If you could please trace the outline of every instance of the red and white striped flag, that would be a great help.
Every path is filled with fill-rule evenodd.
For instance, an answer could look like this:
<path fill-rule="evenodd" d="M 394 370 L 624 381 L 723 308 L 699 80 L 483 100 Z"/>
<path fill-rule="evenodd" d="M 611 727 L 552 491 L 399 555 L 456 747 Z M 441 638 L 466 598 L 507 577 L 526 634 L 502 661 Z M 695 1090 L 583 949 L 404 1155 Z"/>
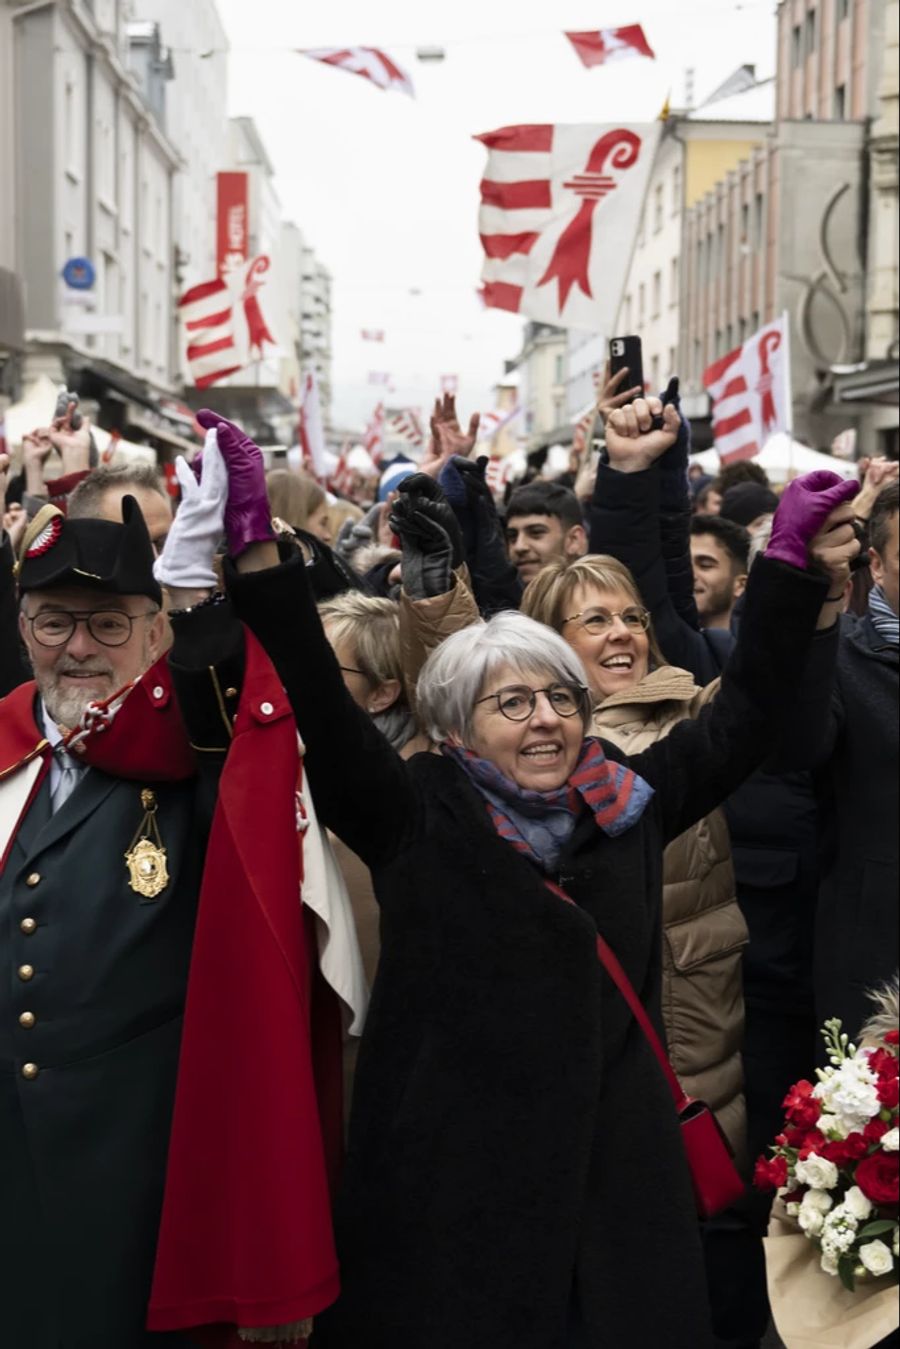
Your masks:
<path fill-rule="evenodd" d="M 396 90 L 414 97 L 414 88 L 408 75 L 383 51 L 377 48 L 361 47 L 298 49 L 299 53 L 317 61 L 334 66 L 367 79 L 383 90 Z"/>
<path fill-rule="evenodd" d="M 338 495 L 345 497 L 349 495 L 353 484 L 353 474 L 349 462 L 351 444 L 349 440 L 345 440 L 338 456 L 336 465 L 328 480 L 329 489 Z"/>
<path fill-rule="evenodd" d="M 384 423 L 385 415 L 383 403 L 378 403 L 366 428 L 363 438 L 363 446 L 372 458 L 373 463 L 377 468 L 381 463 L 383 458 L 384 438 Z"/>
<path fill-rule="evenodd" d="M 314 371 L 307 371 L 304 377 L 300 397 L 299 438 L 304 467 L 318 479 L 323 482 L 327 476 L 326 444 L 321 412 L 317 379 Z"/>
<path fill-rule="evenodd" d="M 603 64 L 611 60 L 639 56 L 655 59 L 655 54 L 648 42 L 640 23 L 618 27 L 589 31 L 565 33 L 584 66 L 591 67 Z"/>
<path fill-rule="evenodd" d="M 516 418 L 522 410 L 521 404 L 507 410 L 493 410 L 481 413 L 479 422 L 478 437 L 479 442 L 493 440 L 499 432 Z"/>
<path fill-rule="evenodd" d="M 367 329 L 365 328 L 361 330 L 361 339 L 364 341 L 379 342 L 384 342 L 385 336 L 384 330 L 380 329 Z"/>
<path fill-rule="evenodd" d="M 756 333 L 740 346 L 709 366 L 703 374 L 702 381 L 713 401 L 712 428 L 715 448 L 722 462 L 755 458 L 776 431 L 791 431 L 792 417 L 787 315 L 783 315 Z"/>
<path fill-rule="evenodd" d="M 659 121 L 646 125 L 626 126 L 562 125 L 540 124 L 507 127 L 475 137 L 488 148 L 489 158 L 481 189 L 479 227 L 485 260 L 482 272 L 484 304 L 561 326 L 609 332 L 614 321 L 661 128 Z"/>
<path fill-rule="evenodd" d="M 180 299 L 177 306 L 188 342 L 186 353 L 195 387 L 203 389 L 240 370 L 242 366 L 234 340 L 232 296 L 226 284 L 220 279 L 191 287 Z"/>
<path fill-rule="evenodd" d="M 412 409 L 404 409 L 388 418 L 385 427 L 386 435 L 390 438 L 401 439 L 414 446 L 422 446 L 424 442 L 424 433 L 421 421 L 416 411 Z"/>

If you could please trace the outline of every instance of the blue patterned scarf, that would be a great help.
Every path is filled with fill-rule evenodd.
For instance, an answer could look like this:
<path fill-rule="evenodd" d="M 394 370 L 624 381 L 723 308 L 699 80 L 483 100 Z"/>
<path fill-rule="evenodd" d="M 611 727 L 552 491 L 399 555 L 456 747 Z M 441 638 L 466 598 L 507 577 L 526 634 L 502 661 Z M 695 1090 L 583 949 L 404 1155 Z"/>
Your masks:
<path fill-rule="evenodd" d="M 900 646 L 900 619 L 887 602 L 882 588 L 876 585 L 869 593 L 868 610 L 870 618 L 879 635 L 885 642 L 894 647 Z"/>
<path fill-rule="evenodd" d="M 622 833 L 639 819 L 653 794 L 653 788 L 631 770 L 607 759 L 598 740 L 589 736 L 584 742 L 575 770 L 566 784 L 551 792 L 522 789 L 500 771 L 496 765 L 467 749 L 443 744 L 442 752 L 459 763 L 483 798 L 499 835 L 549 873 L 555 871 L 562 850 L 573 834 L 578 817 L 586 805 L 591 811 L 598 827 L 612 838 Z"/>

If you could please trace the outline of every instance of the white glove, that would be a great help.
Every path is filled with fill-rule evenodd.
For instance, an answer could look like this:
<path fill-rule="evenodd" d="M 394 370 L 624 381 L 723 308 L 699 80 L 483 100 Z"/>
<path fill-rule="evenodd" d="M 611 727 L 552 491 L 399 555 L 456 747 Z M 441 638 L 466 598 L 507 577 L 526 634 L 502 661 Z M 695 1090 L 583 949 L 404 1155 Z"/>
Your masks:
<path fill-rule="evenodd" d="M 218 446 L 216 429 L 207 430 L 202 457 L 201 478 L 199 484 L 183 455 L 176 458 L 176 473 L 181 490 L 181 501 L 162 552 L 153 565 L 154 576 L 159 583 L 167 588 L 206 590 L 215 589 L 218 583 L 213 563 L 217 548 L 224 534 L 224 514 L 228 491 L 228 474 Z"/>

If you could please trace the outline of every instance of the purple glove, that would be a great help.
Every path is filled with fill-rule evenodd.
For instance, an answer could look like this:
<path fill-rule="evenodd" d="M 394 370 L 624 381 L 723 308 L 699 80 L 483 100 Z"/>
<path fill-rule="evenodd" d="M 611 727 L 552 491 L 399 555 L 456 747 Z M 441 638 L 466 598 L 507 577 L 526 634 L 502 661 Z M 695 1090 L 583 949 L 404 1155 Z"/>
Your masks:
<path fill-rule="evenodd" d="M 860 489 L 857 482 L 844 480 L 830 470 L 817 470 L 789 483 L 783 493 L 774 516 L 770 540 L 764 556 L 785 562 L 804 571 L 808 564 L 808 545 L 819 531 L 830 513 L 845 502 L 853 499 Z"/>
<path fill-rule="evenodd" d="M 236 425 L 208 408 L 197 412 L 197 422 L 206 429 L 216 428 L 219 450 L 228 472 L 228 492 L 224 520 L 229 555 L 236 558 L 254 543 L 275 538 L 271 523 L 271 513 L 267 494 L 263 456 L 256 444 Z"/>

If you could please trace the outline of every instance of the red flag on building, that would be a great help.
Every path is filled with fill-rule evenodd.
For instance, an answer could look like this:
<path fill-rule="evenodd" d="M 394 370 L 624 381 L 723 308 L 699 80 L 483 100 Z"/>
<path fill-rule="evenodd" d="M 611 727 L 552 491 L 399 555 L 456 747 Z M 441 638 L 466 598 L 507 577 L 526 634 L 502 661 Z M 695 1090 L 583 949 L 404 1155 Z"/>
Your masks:
<path fill-rule="evenodd" d="M 557 325 L 603 332 L 612 329 L 661 128 L 660 122 L 637 126 L 552 125 L 544 124 L 506 127 L 475 137 L 487 147 L 489 159 L 481 185 L 480 234 L 485 257 L 482 273 L 484 304 Z"/>
<path fill-rule="evenodd" d="M 377 48 L 361 47 L 297 49 L 299 53 L 317 61 L 334 66 L 367 79 L 383 90 L 396 90 L 414 97 L 414 88 L 408 75 L 383 51 Z"/>
<path fill-rule="evenodd" d="M 590 31 L 565 33 L 584 66 L 591 67 L 603 64 L 611 60 L 640 56 L 655 59 L 655 54 L 648 42 L 640 24 Z"/>
<path fill-rule="evenodd" d="M 186 354 L 195 386 L 202 390 L 242 368 L 234 340 L 232 296 L 223 280 L 218 279 L 191 287 L 178 301 L 178 310 L 187 338 Z"/>
<path fill-rule="evenodd" d="M 713 402 L 712 427 L 715 448 L 722 462 L 755 458 L 776 431 L 791 431 L 792 417 L 787 315 L 765 326 L 741 345 L 712 364 L 704 372 L 702 381 Z"/>

